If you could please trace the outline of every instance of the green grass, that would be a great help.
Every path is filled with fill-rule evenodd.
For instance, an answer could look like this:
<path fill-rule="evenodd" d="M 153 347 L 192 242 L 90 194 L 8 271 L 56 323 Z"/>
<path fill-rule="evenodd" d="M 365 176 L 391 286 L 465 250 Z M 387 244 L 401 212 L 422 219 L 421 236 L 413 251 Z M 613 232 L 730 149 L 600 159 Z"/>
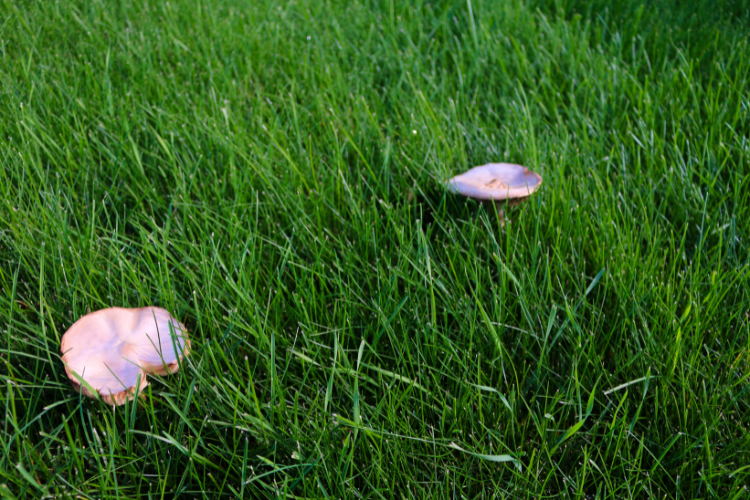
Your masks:
<path fill-rule="evenodd" d="M 427 498 L 736 499 L 750 497 L 750 49 L 748 6 L 743 2 L 474 0 L 330 2 L 309 0 L 83 1 L 0 0 L 0 496 L 11 498 Z M 106 307 L 165 306 L 187 325 L 195 348 L 179 375 L 152 380 L 141 403 L 113 409 L 73 392 L 59 357 L 60 336 L 83 313 Z M 507 210 L 512 222 L 503 229 L 493 211 L 445 192 L 442 182 L 469 167 L 493 161 L 521 162 L 544 175 L 542 190 L 523 205 Z"/>

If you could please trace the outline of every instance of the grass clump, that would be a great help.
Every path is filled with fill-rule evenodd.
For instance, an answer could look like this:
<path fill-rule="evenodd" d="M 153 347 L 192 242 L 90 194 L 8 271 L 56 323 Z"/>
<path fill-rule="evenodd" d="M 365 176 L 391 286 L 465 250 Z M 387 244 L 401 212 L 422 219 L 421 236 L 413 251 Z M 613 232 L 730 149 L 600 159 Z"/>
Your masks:
<path fill-rule="evenodd" d="M 173 1 L 0 1 L 5 16 L 0 28 L 0 230 L 0 494 L 6 497 L 237 498 L 744 498 L 750 475 L 748 384 L 750 353 L 750 148 L 748 142 L 750 74 L 747 9 L 727 1 L 712 9 L 708 22 L 682 3 L 541 1 L 327 2 Z M 88 309 L 164 306 L 189 328 L 195 350 L 177 376 L 152 380 L 141 404 L 112 409 L 72 392 L 58 355 L 61 334 Z M 443 181 L 468 167 L 494 161 L 521 162 L 545 176 L 543 188 L 502 229 L 495 213 L 444 192 Z"/>

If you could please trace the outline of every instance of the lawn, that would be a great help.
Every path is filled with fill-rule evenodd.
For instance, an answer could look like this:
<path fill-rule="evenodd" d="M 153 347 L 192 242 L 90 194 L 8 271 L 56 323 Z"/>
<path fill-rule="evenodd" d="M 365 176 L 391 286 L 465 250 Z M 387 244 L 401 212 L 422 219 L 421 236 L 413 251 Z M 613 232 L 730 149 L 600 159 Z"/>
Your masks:
<path fill-rule="evenodd" d="M 496 499 L 750 498 L 750 7 L 743 1 L 616 0 L 253 1 L 249 0 L 0 0 L 0 496 L 7 498 L 177 498 Z M 139 401 L 114 408 L 75 393 L 60 362 L 60 336 L 90 310 L 150 305 L 165 307 L 187 326 L 193 349 L 178 375 L 152 379 Z M 522 205 L 504 210 L 511 221 L 503 226 L 495 210 L 445 191 L 444 181 L 472 166 L 501 161 L 524 164 L 544 176 L 542 188 Z"/>

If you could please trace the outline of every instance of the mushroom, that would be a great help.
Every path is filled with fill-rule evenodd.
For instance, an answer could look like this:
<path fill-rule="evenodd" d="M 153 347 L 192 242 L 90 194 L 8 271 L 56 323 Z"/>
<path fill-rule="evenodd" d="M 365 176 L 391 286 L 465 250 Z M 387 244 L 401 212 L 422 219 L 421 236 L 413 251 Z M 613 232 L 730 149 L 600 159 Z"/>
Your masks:
<path fill-rule="evenodd" d="M 128 309 L 115 307 L 100 310 L 83 316 L 66 331 L 61 340 L 61 350 L 66 372 L 75 389 L 89 397 L 96 398 L 95 391 L 107 405 L 122 405 L 149 384 L 146 375 L 165 375 L 179 370 L 179 361 L 189 352 L 190 344 L 185 327 L 165 310 L 157 307 L 148 307 Z"/>
<path fill-rule="evenodd" d="M 460 175 L 454 177 L 447 181 L 448 189 L 453 192 L 488 203 L 493 203 L 497 209 L 503 223 L 503 212 L 498 202 L 502 202 L 515 205 L 523 201 L 539 188 L 542 182 L 542 176 L 520 165 L 503 163 L 492 163 L 475 167 Z"/>

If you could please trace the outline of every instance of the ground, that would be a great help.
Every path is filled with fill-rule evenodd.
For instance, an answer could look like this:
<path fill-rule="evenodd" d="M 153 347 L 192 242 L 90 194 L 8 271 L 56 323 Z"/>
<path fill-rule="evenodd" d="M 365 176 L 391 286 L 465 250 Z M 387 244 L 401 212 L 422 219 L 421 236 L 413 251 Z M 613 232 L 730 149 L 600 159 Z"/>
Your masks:
<path fill-rule="evenodd" d="M 436 0 L 431 2 L 383 1 L 120 0 L 64 1 L 0 0 L 0 496 L 8 498 L 525 498 L 747 498 L 750 481 L 750 138 L 750 9 L 741 1 Z M 107 307 L 166 307 L 188 328 L 194 348 L 178 375 L 152 380 L 139 403 L 113 408 L 74 392 L 60 359 L 60 337 L 81 314 Z M 545 183 L 526 203 L 504 210 L 511 222 L 503 226 L 495 210 L 446 192 L 444 180 L 475 165 L 500 161 L 522 164 L 542 174 Z"/>

